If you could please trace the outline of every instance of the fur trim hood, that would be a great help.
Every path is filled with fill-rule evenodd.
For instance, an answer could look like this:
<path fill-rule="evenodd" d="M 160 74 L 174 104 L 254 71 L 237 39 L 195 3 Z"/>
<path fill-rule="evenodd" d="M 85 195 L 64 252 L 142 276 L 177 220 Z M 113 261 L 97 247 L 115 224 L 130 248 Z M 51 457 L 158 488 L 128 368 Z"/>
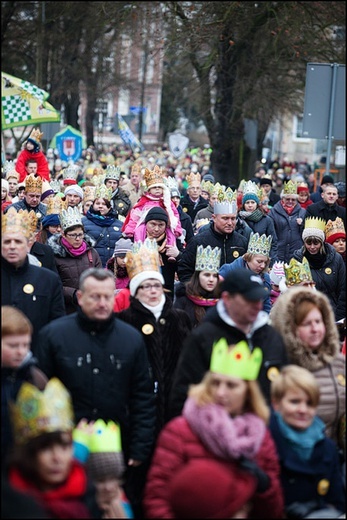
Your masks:
<path fill-rule="evenodd" d="M 330 364 L 337 356 L 340 350 L 339 335 L 331 305 L 326 295 L 319 291 L 309 289 L 300 287 L 292 287 L 286 292 L 280 295 L 272 308 L 270 315 L 271 325 L 281 334 L 287 349 L 288 356 L 291 362 L 299 365 L 311 371 L 315 371 L 327 364 Z M 307 300 L 316 304 L 321 311 L 326 328 L 326 335 L 316 354 L 307 349 L 295 334 L 296 326 L 294 322 L 294 312 L 296 307 L 302 302 Z"/>
<path fill-rule="evenodd" d="M 53 235 L 48 238 L 47 243 L 51 248 L 53 251 L 54 255 L 63 258 L 70 256 L 71 256 L 69 252 L 67 250 L 61 243 L 60 239 L 62 235 L 58 233 Z M 96 242 L 91 236 L 85 233 L 84 236 L 84 240 L 87 244 L 87 250 L 92 248 Z"/>

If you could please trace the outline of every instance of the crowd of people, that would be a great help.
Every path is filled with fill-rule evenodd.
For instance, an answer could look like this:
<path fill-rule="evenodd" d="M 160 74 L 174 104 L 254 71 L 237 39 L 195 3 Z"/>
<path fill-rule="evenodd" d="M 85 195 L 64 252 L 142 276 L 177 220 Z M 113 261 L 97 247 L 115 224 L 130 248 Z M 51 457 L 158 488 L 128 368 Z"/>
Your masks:
<path fill-rule="evenodd" d="M 2 518 L 345 518 L 345 488 L 346 222 L 345 185 L 327 173 L 316 187 L 308 164 L 271 163 L 268 168 L 258 164 L 252 179 L 242 179 L 238 186 L 219 184 L 210 166 L 210 148 L 189 149 L 178 159 L 165 147 L 138 153 L 116 145 L 100 155 L 90 146 L 75 163 L 65 163 L 42 150 L 42 133 L 34 128 L 16 158 L 6 160 L 2 168 L 2 275 L 2 413 L 1 436 L 2 476 Z"/>

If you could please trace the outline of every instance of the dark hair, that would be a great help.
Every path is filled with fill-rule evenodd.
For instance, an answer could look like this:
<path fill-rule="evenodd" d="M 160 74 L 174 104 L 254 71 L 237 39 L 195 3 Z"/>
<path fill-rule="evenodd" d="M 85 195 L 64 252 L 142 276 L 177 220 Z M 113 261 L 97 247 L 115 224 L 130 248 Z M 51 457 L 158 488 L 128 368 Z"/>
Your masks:
<path fill-rule="evenodd" d="M 76 224 L 74 225 L 73 225 L 67 228 L 63 231 L 64 235 L 65 235 L 70 232 L 76 230 L 78 228 L 82 228 L 83 232 L 85 231 L 84 228 L 85 227 L 81 224 Z"/>
<path fill-rule="evenodd" d="M 104 197 L 95 197 L 93 201 L 93 206 L 95 202 L 95 201 L 100 198 L 102 199 L 107 207 L 108 208 L 110 209 L 111 208 L 111 204 L 110 200 Z"/>
<path fill-rule="evenodd" d="M 79 279 L 79 287 L 82 292 L 85 288 L 84 287 L 85 280 L 89 277 L 92 277 L 99 281 L 103 281 L 109 278 L 110 279 L 114 282 L 114 276 L 111 271 L 107 269 L 101 268 L 91 267 L 93 268 L 89 268 L 82 272 Z"/>
<path fill-rule="evenodd" d="M 193 296 L 197 297 L 198 296 L 208 298 L 220 298 L 220 293 L 219 282 L 212 292 L 208 292 L 203 289 L 200 283 L 199 277 L 200 271 L 195 271 L 188 282 L 185 284 L 186 292 L 186 296 Z M 206 313 L 207 308 L 203 306 L 195 305 L 194 310 L 194 315 L 199 324 L 201 322 Z"/>

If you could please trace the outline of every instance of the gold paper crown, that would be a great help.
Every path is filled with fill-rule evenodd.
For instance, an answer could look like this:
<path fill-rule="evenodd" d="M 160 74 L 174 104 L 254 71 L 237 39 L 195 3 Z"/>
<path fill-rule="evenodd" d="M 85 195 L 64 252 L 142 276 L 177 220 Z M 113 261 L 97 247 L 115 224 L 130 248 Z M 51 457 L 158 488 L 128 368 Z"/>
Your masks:
<path fill-rule="evenodd" d="M 136 173 L 140 175 L 141 175 L 141 165 L 138 163 L 134 163 L 131 169 L 131 173 Z"/>
<path fill-rule="evenodd" d="M 55 195 L 55 196 L 48 199 L 47 200 L 47 210 L 46 215 L 56 214 L 60 214 L 64 208 L 64 204 L 61 197 L 57 195 Z"/>
<path fill-rule="evenodd" d="M 251 181 L 246 181 L 243 187 L 243 196 L 247 195 L 248 194 L 253 194 L 257 196 L 260 200 L 260 190 L 255 182 Z"/>
<path fill-rule="evenodd" d="M 323 218 L 315 217 L 309 217 L 305 219 L 304 224 L 304 229 L 315 228 L 313 229 L 318 229 L 324 233 L 325 229 L 326 222 L 325 221 Z"/>
<path fill-rule="evenodd" d="M 222 338 L 213 344 L 210 366 L 210 371 L 228 376 L 250 381 L 257 379 L 261 366 L 263 357 L 262 350 L 256 346 L 251 354 L 247 341 L 240 341 L 234 346 L 229 346 L 225 338 Z"/>
<path fill-rule="evenodd" d="M 326 223 L 325 228 L 325 234 L 326 240 L 335 235 L 342 235 L 346 236 L 345 228 L 343 220 L 339 217 L 337 217 L 335 221 L 330 220 Z"/>
<path fill-rule="evenodd" d="M 118 166 L 113 165 L 109 164 L 106 169 L 105 172 L 105 180 L 110 179 L 119 181 L 121 170 L 122 169 Z"/>
<path fill-rule="evenodd" d="M 23 235 L 27 238 L 31 237 L 33 232 L 36 231 L 37 219 L 36 213 L 32 210 L 29 212 L 26 210 L 21 209 L 17 212 L 16 208 L 10 207 L 6 213 L 2 215 L 2 234 L 6 234 L 19 233 Z"/>
<path fill-rule="evenodd" d="M 76 180 L 78 175 L 79 169 L 80 168 L 76 165 L 72 164 L 68 166 L 62 171 L 63 179 L 66 180 Z"/>
<path fill-rule="evenodd" d="M 40 132 L 40 130 L 34 128 L 31 132 L 29 136 L 29 138 L 33 140 L 38 143 L 42 142 L 41 141 L 42 135 L 43 137 L 43 132 Z"/>
<path fill-rule="evenodd" d="M 283 193 L 283 195 L 290 195 L 297 194 L 297 183 L 292 181 L 293 180 L 290 180 L 284 184 Z"/>
<path fill-rule="evenodd" d="M 186 179 L 188 183 L 188 189 L 194 183 L 199 183 L 200 186 L 201 180 L 201 174 L 199 173 L 190 172 L 190 173 L 186 175 Z"/>
<path fill-rule="evenodd" d="M 208 271 L 214 273 L 218 273 L 220 266 L 221 253 L 221 249 L 218 247 L 212 248 L 209 244 L 207 247 L 203 247 L 203 245 L 199 245 L 197 249 L 196 256 L 195 271 Z"/>
<path fill-rule="evenodd" d="M 157 165 L 155 165 L 152 171 L 145 167 L 145 171 L 143 177 L 144 182 L 145 180 L 147 190 L 152 187 L 155 186 L 160 186 L 165 187 L 162 169 Z"/>
<path fill-rule="evenodd" d="M 220 191 L 224 191 L 226 190 L 226 186 L 221 184 L 218 182 L 214 184 L 213 187 L 211 194 L 212 195 L 218 194 Z"/>
<path fill-rule="evenodd" d="M 271 248 L 272 240 L 272 236 L 266 236 L 265 234 L 259 235 L 259 233 L 253 233 L 253 231 L 250 235 L 247 251 L 247 253 L 262 255 L 269 257 Z"/>
<path fill-rule="evenodd" d="M 95 193 L 95 198 L 106 198 L 107 200 L 111 200 L 112 194 L 112 188 L 107 187 L 105 184 L 100 184 L 96 186 Z"/>
<path fill-rule="evenodd" d="M 83 199 L 85 203 L 86 200 L 93 200 L 97 197 L 95 197 L 96 186 L 92 186 L 86 185 L 88 186 L 82 187 L 84 195 Z"/>
<path fill-rule="evenodd" d="M 201 190 L 206 192 L 210 195 L 212 193 L 214 186 L 214 184 L 210 181 L 204 181 L 204 179 L 201 183 Z"/>
<path fill-rule="evenodd" d="M 71 398 L 69 393 L 60 380 L 56 378 L 52 378 L 48 382 L 43 393 L 35 386 L 26 382 L 22 384 L 15 403 L 10 402 L 10 410 L 15 439 L 18 444 L 24 444 L 31 439 L 46 433 L 61 431 L 68 432 L 72 431 L 74 424 L 74 418 Z"/>
<path fill-rule="evenodd" d="M 160 272 L 160 266 L 158 248 L 156 240 L 146 238 L 144 242 L 135 242 L 132 251 L 127 251 L 125 259 L 126 267 L 129 278 L 131 279 L 138 274 L 144 271 L 156 271 Z"/>
<path fill-rule="evenodd" d="M 237 213 L 237 204 L 236 202 L 237 194 L 236 190 L 234 191 L 229 187 L 225 189 L 220 189 L 217 195 L 217 200 L 214 204 L 214 214 L 232 214 Z"/>
<path fill-rule="evenodd" d="M 202 219 L 197 219 L 194 226 L 196 231 L 197 231 L 202 227 L 206 225 L 210 222 L 210 219 L 208 218 L 200 218 Z"/>
<path fill-rule="evenodd" d="M 102 419 L 98 419 L 94 424 L 90 436 L 88 445 L 90 453 L 110 452 L 114 452 L 118 453 L 122 451 L 121 438 L 121 433 L 119 425 L 112 421 L 110 421 L 106 424 Z"/>
<path fill-rule="evenodd" d="M 70 227 L 77 225 L 82 226 L 82 215 L 77 207 L 72 207 L 70 206 L 66 209 L 62 210 L 61 214 L 60 215 L 61 226 L 64 231 Z"/>
<path fill-rule="evenodd" d="M 292 286 L 297 285 L 303 282 L 310 283 L 314 283 L 311 273 L 310 267 L 307 259 L 304 256 L 303 259 L 302 264 L 294 258 L 291 258 L 289 264 L 284 264 L 284 268 L 286 284 L 288 286 Z"/>
<path fill-rule="evenodd" d="M 28 192 L 34 193 L 38 193 L 42 194 L 42 186 L 43 182 L 42 177 L 38 176 L 36 177 L 32 174 L 26 176 L 25 181 L 25 190 L 28 194 Z"/>

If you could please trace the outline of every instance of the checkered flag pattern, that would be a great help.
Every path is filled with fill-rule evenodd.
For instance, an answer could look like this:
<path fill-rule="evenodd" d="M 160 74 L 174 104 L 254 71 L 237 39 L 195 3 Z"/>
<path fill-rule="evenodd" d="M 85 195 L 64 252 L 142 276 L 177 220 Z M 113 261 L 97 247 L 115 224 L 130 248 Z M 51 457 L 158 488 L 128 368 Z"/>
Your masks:
<path fill-rule="evenodd" d="M 19 95 L 12 95 L 8 96 L 2 97 L 2 106 L 4 118 L 6 124 L 17 123 L 25 122 L 31 120 L 31 114 L 30 107 L 27 101 Z"/>
<path fill-rule="evenodd" d="M 21 86 L 23 89 L 33 96 L 41 101 L 44 101 L 47 97 L 47 93 L 43 90 L 36 86 L 26 81 L 22 81 Z"/>

